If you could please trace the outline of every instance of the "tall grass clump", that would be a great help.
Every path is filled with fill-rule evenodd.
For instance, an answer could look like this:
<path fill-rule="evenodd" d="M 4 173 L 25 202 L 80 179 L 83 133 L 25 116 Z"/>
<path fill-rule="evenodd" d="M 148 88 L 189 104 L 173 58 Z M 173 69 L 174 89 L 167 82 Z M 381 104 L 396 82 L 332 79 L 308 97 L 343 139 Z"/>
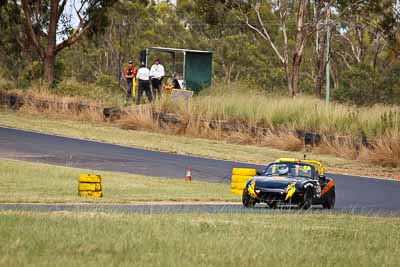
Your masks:
<path fill-rule="evenodd" d="M 221 89 L 217 88 L 207 94 L 197 96 L 188 104 L 171 104 L 164 100 L 157 103 L 154 109 L 181 114 L 189 114 L 210 121 L 224 121 L 239 122 L 247 126 L 265 127 L 269 129 L 304 130 L 329 135 L 357 136 L 362 135 L 369 137 L 376 137 L 400 127 L 400 107 L 392 106 L 377 105 L 370 107 L 360 107 L 334 103 L 327 104 L 323 101 L 314 97 L 306 96 L 295 98 L 279 95 L 272 95 L 256 90 L 249 90 L 244 93 L 242 87 L 236 88 L 234 84 L 230 92 L 225 87 Z"/>
<path fill-rule="evenodd" d="M 359 159 L 368 161 L 369 162 L 387 167 L 396 167 L 400 166 L 400 131 L 392 131 L 391 133 L 387 133 L 377 138 L 373 141 L 371 145 L 371 149 L 363 149 L 359 156 Z"/>

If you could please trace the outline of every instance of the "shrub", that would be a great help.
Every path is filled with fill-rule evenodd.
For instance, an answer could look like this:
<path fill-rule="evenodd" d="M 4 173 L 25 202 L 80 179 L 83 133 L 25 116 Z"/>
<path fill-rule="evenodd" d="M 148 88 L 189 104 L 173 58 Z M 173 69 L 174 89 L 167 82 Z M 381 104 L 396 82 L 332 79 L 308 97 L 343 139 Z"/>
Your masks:
<path fill-rule="evenodd" d="M 16 87 L 15 83 L 11 81 L 4 78 L 0 77 L 0 90 L 12 90 L 16 88 Z"/>
<path fill-rule="evenodd" d="M 43 65 L 41 61 L 34 61 L 29 64 L 25 65 L 18 78 L 17 84 L 19 89 L 25 89 L 30 88 L 28 87 L 32 85 L 32 82 L 37 81 L 35 82 L 40 82 L 40 77 L 44 76 L 43 75 Z"/>
<path fill-rule="evenodd" d="M 334 99 L 343 102 L 348 102 L 353 103 L 358 105 L 371 104 L 375 103 L 380 102 L 380 76 L 370 65 L 360 64 L 343 73 L 342 81 L 343 80 L 342 86 L 339 89 L 334 91 L 333 96 Z"/>
<path fill-rule="evenodd" d="M 55 90 L 57 94 L 60 94 L 66 96 L 79 96 L 99 101 L 101 101 L 107 105 L 122 105 L 122 101 L 124 100 L 123 92 L 116 86 L 105 86 L 113 83 L 105 77 L 99 79 L 99 84 L 78 82 L 74 79 L 66 79 L 60 82 Z"/>
<path fill-rule="evenodd" d="M 368 105 L 377 103 L 394 104 L 400 104 L 400 64 L 395 65 L 383 73 L 379 73 L 370 66 L 364 64 L 360 64 L 345 72 L 342 78 L 343 82 L 341 88 L 335 91 L 333 95 L 334 99 L 341 102 L 348 102 L 359 105 Z"/>
<path fill-rule="evenodd" d="M 400 64 L 397 64 L 387 71 L 381 84 L 382 92 L 381 97 L 381 101 L 385 103 L 394 104 L 400 104 Z"/>
<path fill-rule="evenodd" d="M 118 88 L 118 84 L 116 80 L 111 76 L 106 74 L 102 74 L 97 78 L 96 85 L 102 87 L 102 88 L 106 88 L 109 90 L 113 90 Z"/>

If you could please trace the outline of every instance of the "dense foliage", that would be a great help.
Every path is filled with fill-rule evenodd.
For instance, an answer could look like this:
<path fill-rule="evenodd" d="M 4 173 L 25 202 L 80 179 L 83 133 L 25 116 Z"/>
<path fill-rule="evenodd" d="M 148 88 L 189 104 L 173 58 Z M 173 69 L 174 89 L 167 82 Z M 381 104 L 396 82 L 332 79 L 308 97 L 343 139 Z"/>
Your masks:
<path fill-rule="evenodd" d="M 249 87 L 258 87 L 270 92 L 287 94 L 288 79 L 292 78 L 295 62 L 299 67 L 299 93 L 312 94 L 324 98 L 327 35 L 328 25 L 331 32 L 330 45 L 331 86 L 335 100 L 360 104 L 371 104 L 380 102 L 400 105 L 400 61 L 399 0 L 330 1 L 308 0 L 285 1 L 193 0 L 179 0 L 176 7 L 164 1 L 126 0 L 116 2 L 104 11 L 94 25 L 73 45 L 64 49 L 58 53 L 54 63 L 55 87 L 72 79 L 80 83 L 106 87 L 108 93 L 120 93 L 125 84 L 121 73 L 128 59 L 133 59 L 138 65 L 140 49 L 150 46 L 159 46 L 196 49 L 214 49 L 213 74 L 215 80 L 226 82 L 239 81 L 247 82 Z M 25 16 L 18 1 L 1 1 L 0 8 L 0 74 L 2 79 L 11 81 L 19 87 L 27 87 L 35 80 L 44 78 L 44 62 L 32 46 L 29 37 L 26 33 Z M 59 22 L 57 42 L 61 42 L 62 36 L 72 36 L 71 19 L 66 13 Z M 288 58 L 286 70 L 271 43 L 275 45 L 280 53 Z M 171 72 L 169 56 L 159 54 L 168 71 Z M 268 32 L 270 41 L 248 25 Z M 328 14 L 325 2 L 330 2 L 333 11 Z M 47 23 L 43 22 L 33 27 L 37 31 Z M 305 45 L 299 58 L 298 44 Z M 299 36 L 299 22 L 304 25 Z M 59 0 L 59 5 L 71 2 Z M 95 11 L 90 11 L 93 17 L 97 16 Z M 300 15 L 302 3 L 305 9 Z M 61 90 L 69 92 L 64 85 Z M 49 11 L 43 8 L 43 14 Z"/>

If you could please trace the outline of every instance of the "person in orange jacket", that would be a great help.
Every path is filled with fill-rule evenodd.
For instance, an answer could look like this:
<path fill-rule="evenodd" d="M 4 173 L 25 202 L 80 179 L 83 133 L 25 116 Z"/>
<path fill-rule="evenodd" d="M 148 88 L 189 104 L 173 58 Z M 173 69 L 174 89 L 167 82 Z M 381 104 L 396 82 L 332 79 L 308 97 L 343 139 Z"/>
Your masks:
<path fill-rule="evenodd" d="M 133 80 L 136 76 L 136 70 L 134 66 L 133 65 L 133 61 L 130 60 L 128 63 L 128 67 L 127 68 L 126 67 L 124 72 L 127 83 L 127 101 L 130 101 L 132 97 L 132 93 L 133 87 L 132 89 L 133 84 Z"/>

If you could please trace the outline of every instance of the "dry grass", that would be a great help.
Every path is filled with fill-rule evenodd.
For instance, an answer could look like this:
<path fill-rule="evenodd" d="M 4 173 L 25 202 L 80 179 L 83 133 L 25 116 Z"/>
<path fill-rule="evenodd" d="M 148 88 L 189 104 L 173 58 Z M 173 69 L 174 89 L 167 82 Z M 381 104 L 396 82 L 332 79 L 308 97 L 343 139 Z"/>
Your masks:
<path fill-rule="evenodd" d="M 400 166 L 400 132 L 396 132 L 398 133 L 387 134 L 375 140 L 370 149 L 364 147 L 359 155 L 358 159 L 367 161 L 377 165 L 380 165 L 386 167 L 396 167 Z"/>
<path fill-rule="evenodd" d="M 120 118 L 117 123 L 122 129 L 137 130 L 139 129 L 156 131 L 160 129 L 157 122 L 153 117 L 153 113 L 151 108 L 147 105 L 143 105 L 139 106 L 133 106 L 129 107 L 124 110 L 125 115 Z"/>
<path fill-rule="evenodd" d="M 287 151 L 301 151 L 304 147 L 304 145 L 302 141 L 294 132 L 288 131 L 286 132 L 280 132 L 276 134 L 275 134 L 271 132 L 262 140 L 261 141 L 261 145 L 272 147 L 277 149 L 281 149 Z"/>
<path fill-rule="evenodd" d="M 7 93 L 17 95 L 23 99 L 23 105 L 19 108 L 23 111 L 33 114 L 45 114 L 51 116 L 80 120 L 99 121 L 103 119 L 102 110 L 102 102 L 91 100 L 80 97 L 72 97 L 56 95 L 47 89 L 43 88 L 39 90 L 28 90 L 23 92 L 19 90 L 10 91 Z"/>
<path fill-rule="evenodd" d="M 352 160 L 356 160 L 358 158 L 359 152 L 359 145 L 352 138 L 348 138 L 341 136 L 337 136 L 339 137 L 334 137 L 329 139 L 325 137 L 324 136 L 323 140 L 319 146 L 315 148 L 316 153 L 327 154 L 332 154 L 339 157 Z M 362 148 L 366 149 L 365 147 Z"/>
<path fill-rule="evenodd" d="M 118 123 L 123 129 L 136 130 L 140 129 L 156 131 L 169 134 L 180 135 L 205 138 L 215 140 L 226 140 L 231 143 L 246 145 L 255 145 L 271 147 L 288 151 L 300 151 L 303 147 L 303 143 L 293 131 L 284 131 L 275 133 L 269 130 L 265 132 L 255 132 L 251 127 L 247 127 L 241 124 L 227 124 L 223 122 L 210 122 L 197 116 L 193 116 L 187 113 L 180 114 L 179 116 L 174 116 L 166 121 L 165 117 L 158 116 L 154 116 L 154 106 L 140 106 L 125 109 L 126 115 L 121 118 Z"/>
<path fill-rule="evenodd" d="M 332 140 L 328 140 L 325 138 L 321 145 L 314 149 L 316 153 L 323 154 L 332 154 L 339 157 L 352 160 L 357 160 L 382 166 L 396 168 L 400 166 L 400 132 L 394 132 L 390 134 L 387 133 L 370 141 L 369 145 L 363 145 L 354 141 L 352 138 L 340 138 L 336 137 Z"/>

